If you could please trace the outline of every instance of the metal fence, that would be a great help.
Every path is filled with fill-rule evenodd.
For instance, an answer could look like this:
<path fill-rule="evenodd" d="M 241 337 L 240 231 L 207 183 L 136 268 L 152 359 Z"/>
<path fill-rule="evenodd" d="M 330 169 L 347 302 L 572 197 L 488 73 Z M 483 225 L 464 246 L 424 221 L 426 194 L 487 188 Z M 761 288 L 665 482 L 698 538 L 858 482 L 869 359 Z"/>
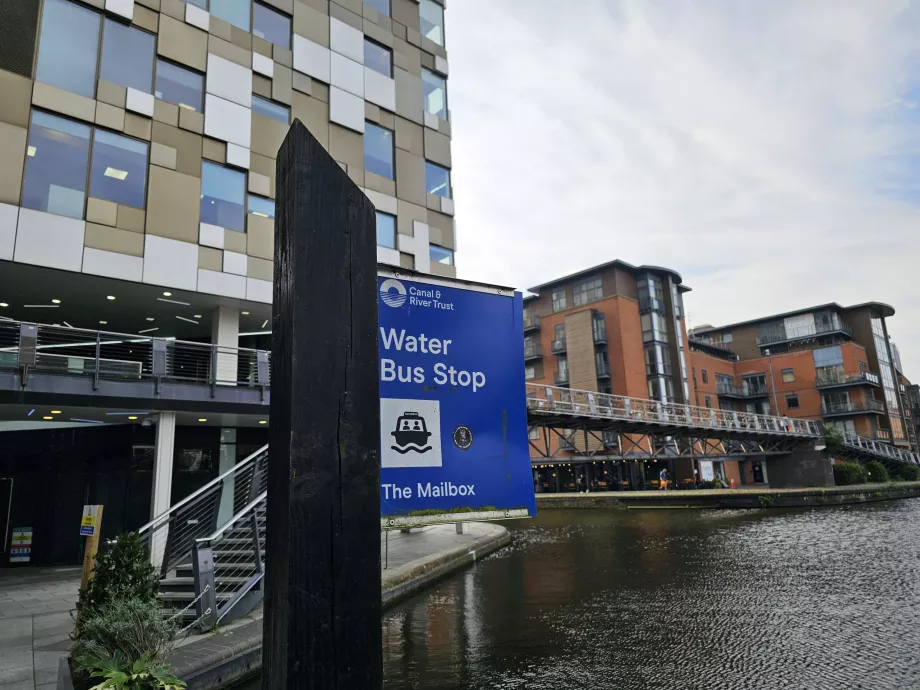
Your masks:
<path fill-rule="evenodd" d="M 887 443 L 877 441 L 856 435 L 850 434 L 844 434 L 844 446 L 849 449 L 891 460 L 901 462 L 912 464 L 920 464 L 920 455 L 914 452 L 901 449 Z"/>
<path fill-rule="evenodd" d="M 165 381 L 201 384 L 268 387 L 270 383 L 270 352 L 264 351 L 176 340 L 0 320 L 0 369 L 17 370 L 25 377 L 31 374 L 43 374 L 92 377 L 96 383 L 100 380 Z"/>
<path fill-rule="evenodd" d="M 822 434 L 820 423 L 815 421 L 699 407 L 676 403 L 672 403 L 536 384 L 527 384 L 528 400 L 528 409 L 533 414 L 560 415 L 593 418 L 602 420 L 655 423 L 664 425 L 738 432 L 757 432 L 808 437 L 818 437 Z"/>

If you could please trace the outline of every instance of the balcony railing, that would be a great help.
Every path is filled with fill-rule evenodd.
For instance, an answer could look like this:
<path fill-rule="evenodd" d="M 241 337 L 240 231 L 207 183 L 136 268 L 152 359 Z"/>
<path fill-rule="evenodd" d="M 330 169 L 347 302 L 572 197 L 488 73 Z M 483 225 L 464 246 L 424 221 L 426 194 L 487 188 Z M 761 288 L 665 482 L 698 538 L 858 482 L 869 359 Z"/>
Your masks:
<path fill-rule="evenodd" d="M 551 350 L 553 354 L 558 354 L 566 352 L 566 339 L 560 340 L 553 340 L 551 346 Z"/>
<path fill-rule="evenodd" d="M 866 372 L 862 372 L 858 374 L 848 375 L 842 373 L 824 374 L 819 374 L 816 378 L 816 388 L 822 388 L 841 387 L 855 385 L 865 385 L 880 386 L 880 377 L 874 373 Z"/>
<path fill-rule="evenodd" d="M 732 384 L 717 382 L 717 395 L 729 398 L 748 398 L 769 397 L 769 390 L 763 386 L 739 386 Z"/>
<path fill-rule="evenodd" d="M 563 371 L 558 371 L 554 373 L 554 382 L 558 385 L 567 385 L 569 382 L 569 375 L 567 370 Z"/>
<path fill-rule="evenodd" d="M 528 361 L 543 358 L 543 353 L 542 346 L 538 344 L 532 344 L 528 345 L 525 345 L 524 352 L 524 357 L 525 361 Z"/>
<path fill-rule="evenodd" d="M 540 325 L 540 316 L 536 315 L 530 315 L 525 317 L 524 318 L 523 327 L 525 332 L 533 330 L 539 329 Z"/>
<path fill-rule="evenodd" d="M 607 338 L 606 329 L 595 327 L 593 330 L 593 340 L 594 344 L 599 345 L 605 344 L 608 342 Z"/>
<path fill-rule="evenodd" d="M 270 381 L 270 352 L 218 345 L 10 321 L 0 321 L 0 370 L 17 370 L 24 380 L 33 375 L 53 375 L 92 378 L 96 390 L 102 380 L 141 382 L 145 381 L 268 388 Z"/>
<path fill-rule="evenodd" d="M 639 301 L 639 308 L 640 314 L 645 314 L 653 311 L 663 315 L 667 313 L 666 305 L 663 300 L 645 296 L 640 296 Z"/>
<path fill-rule="evenodd" d="M 852 329 L 845 323 L 838 321 L 836 323 L 826 324 L 816 324 L 788 329 L 781 325 L 761 331 L 757 336 L 757 344 L 761 346 L 791 341 L 834 333 L 842 333 L 852 337 Z"/>
<path fill-rule="evenodd" d="M 894 447 L 889 442 L 881 442 L 868 438 L 851 434 L 844 434 L 844 444 L 847 448 L 882 457 L 892 460 L 912 464 L 920 464 L 920 455 L 914 452 Z M 878 429 L 877 434 L 882 431 Z"/>
<path fill-rule="evenodd" d="M 867 401 L 831 402 L 822 401 L 821 406 L 821 412 L 823 416 L 827 416 L 870 413 L 885 413 L 885 404 L 876 400 L 869 400 Z"/>
<path fill-rule="evenodd" d="M 611 375 L 611 370 L 609 362 L 596 362 L 596 374 L 597 378 L 609 378 Z"/>

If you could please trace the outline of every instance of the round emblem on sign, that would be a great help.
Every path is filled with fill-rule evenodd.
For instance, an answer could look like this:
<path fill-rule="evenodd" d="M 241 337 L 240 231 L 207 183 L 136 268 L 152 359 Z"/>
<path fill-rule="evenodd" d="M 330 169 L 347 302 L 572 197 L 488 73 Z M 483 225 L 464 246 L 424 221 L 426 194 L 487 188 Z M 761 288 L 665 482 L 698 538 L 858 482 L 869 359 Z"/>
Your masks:
<path fill-rule="evenodd" d="M 462 425 L 457 427 L 453 433 L 453 441 L 456 447 L 461 450 L 467 450 L 472 446 L 473 440 L 473 434 L 469 427 Z"/>

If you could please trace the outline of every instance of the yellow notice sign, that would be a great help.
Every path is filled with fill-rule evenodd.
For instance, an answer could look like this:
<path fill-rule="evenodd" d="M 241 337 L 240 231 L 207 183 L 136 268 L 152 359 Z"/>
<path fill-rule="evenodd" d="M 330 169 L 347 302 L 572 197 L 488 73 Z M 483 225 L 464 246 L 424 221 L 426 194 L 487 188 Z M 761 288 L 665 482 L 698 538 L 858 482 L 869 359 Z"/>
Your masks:
<path fill-rule="evenodd" d="M 82 536 L 94 536 L 97 527 L 96 523 L 97 505 L 84 505 L 82 519 L 81 518 L 80 535 Z"/>

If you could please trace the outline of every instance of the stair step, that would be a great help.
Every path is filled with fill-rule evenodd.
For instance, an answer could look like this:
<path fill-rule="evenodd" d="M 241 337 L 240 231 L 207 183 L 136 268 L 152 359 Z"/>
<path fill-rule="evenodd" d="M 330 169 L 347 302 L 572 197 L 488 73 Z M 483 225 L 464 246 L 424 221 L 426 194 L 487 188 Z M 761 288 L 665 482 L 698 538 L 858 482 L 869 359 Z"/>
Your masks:
<path fill-rule="evenodd" d="M 193 601 L 196 595 L 192 589 L 185 591 L 179 591 L 164 593 L 162 592 L 157 595 L 158 600 L 170 602 L 183 602 L 187 603 Z M 236 593 L 232 591 L 226 592 L 216 592 L 216 599 L 219 601 L 224 601 L 232 598 Z"/>
<path fill-rule="evenodd" d="M 163 591 L 163 587 L 183 587 L 190 590 L 194 588 L 194 578 L 191 574 L 187 576 L 181 576 L 164 578 L 160 582 L 161 593 L 168 593 Z M 216 576 L 217 584 L 245 584 L 250 578 L 246 576 Z M 178 590 L 169 590 L 170 593 Z"/>

